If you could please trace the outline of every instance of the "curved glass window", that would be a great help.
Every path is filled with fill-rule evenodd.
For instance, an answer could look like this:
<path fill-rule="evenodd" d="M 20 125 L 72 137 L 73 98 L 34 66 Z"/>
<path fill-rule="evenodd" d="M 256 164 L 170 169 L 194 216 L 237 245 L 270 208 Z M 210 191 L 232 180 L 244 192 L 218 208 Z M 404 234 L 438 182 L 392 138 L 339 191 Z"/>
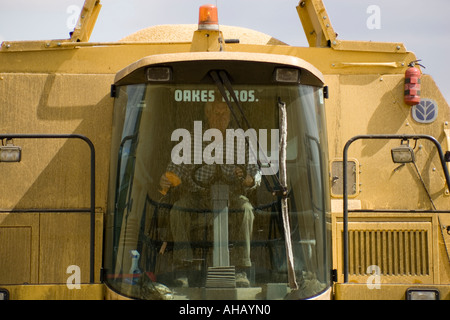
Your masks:
<path fill-rule="evenodd" d="M 328 163 L 322 88 L 303 85 L 234 85 L 234 91 L 242 107 L 242 113 L 235 105 L 232 111 L 215 85 L 142 84 L 119 86 L 115 106 L 109 208 L 106 235 L 105 278 L 110 288 L 126 296 L 143 299 L 284 299 L 293 294 L 288 282 L 285 236 L 281 208 L 281 190 L 279 176 L 280 101 L 286 103 L 287 117 L 287 137 L 286 164 L 289 218 L 296 279 L 298 287 L 293 298 L 310 298 L 330 288 L 330 261 Z"/>

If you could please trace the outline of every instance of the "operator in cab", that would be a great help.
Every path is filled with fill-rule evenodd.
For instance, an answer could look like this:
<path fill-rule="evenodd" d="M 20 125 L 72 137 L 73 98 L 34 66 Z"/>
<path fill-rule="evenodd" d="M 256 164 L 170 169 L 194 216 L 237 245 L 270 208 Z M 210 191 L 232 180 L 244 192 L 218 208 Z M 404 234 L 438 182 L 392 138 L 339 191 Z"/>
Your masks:
<path fill-rule="evenodd" d="M 232 134 L 238 131 L 230 128 L 231 113 L 228 105 L 220 100 L 205 103 L 204 115 L 207 121 L 201 131 L 212 139 L 208 142 L 203 139 L 201 148 L 195 147 L 191 148 L 192 154 L 190 163 L 174 163 L 173 159 L 168 165 L 159 182 L 161 188 L 165 193 L 172 188 L 179 188 L 181 196 L 174 204 L 170 212 L 170 226 L 174 242 L 174 262 L 177 267 L 176 281 L 178 286 L 189 287 L 189 274 L 190 262 L 196 258 L 191 243 L 191 230 L 198 229 L 200 233 L 204 233 L 208 225 L 213 223 L 214 198 L 220 193 L 221 200 L 225 200 L 228 212 L 228 225 L 229 241 L 235 244 L 229 255 L 230 264 L 236 266 L 236 287 L 249 287 L 250 283 L 247 276 L 247 270 L 251 267 L 250 248 L 254 217 L 253 208 L 247 196 L 249 192 L 258 187 L 261 181 L 261 173 L 257 165 L 250 163 L 249 159 L 251 148 L 238 143 Z M 209 150 L 214 160 L 204 158 Z M 237 158 L 245 153 L 245 163 Z M 202 159 L 201 164 L 195 164 L 194 159 Z M 194 154 L 199 152 L 203 154 Z"/>

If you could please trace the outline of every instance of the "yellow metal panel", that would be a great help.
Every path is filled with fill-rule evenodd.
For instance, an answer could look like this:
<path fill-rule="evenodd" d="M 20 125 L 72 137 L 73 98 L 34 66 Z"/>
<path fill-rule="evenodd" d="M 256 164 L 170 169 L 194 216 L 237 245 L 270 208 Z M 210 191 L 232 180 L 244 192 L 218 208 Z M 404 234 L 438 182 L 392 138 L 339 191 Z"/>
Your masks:
<path fill-rule="evenodd" d="M 104 300 L 105 294 L 105 288 L 103 284 L 81 284 L 79 289 L 70 289 L 65 285 L 26 285 L 4 286 L 0 287 L 9 290 L 10 300 Z"/>
<path fill-rule="evenodd" d="M 89 282 L 90 277 L 90 213 L 31 213 L 22 212 L 18 213 L 0 213 L 0 270 L 0 284 L 11 284 L 66 283 L 72 273 L 67 271 L 69 266 L 78 266 L 80 270 L 80 282 L 85 283 Z M 96 213 L 95 261 L 95 276 L 94 281 L 99 282 L 102 257 L 103 231 L 103 213 Z"/>
<path fill-rule="evenodd" d="M 81 283 L 85 283 L 89 282 L 90 270 L 90 213 L 41 213 L 40 220 L 39 277 L 39 283 L 66 283 L 71 273 L 67 272 L 69 266 L 76 266 L 80 268 Z M 95 280 L 99 282 L 99 271 L 101 267 L 102 249 L 102 235 L 103 215 L 100 213 L 96 215 L 96 233 L 95 276 Z"/>
<path fill-rule="evenodd" d="M 36 213 L 0 213 L 0 284 L 7 284 L 38 283 L 38 277 L 39 247 L 38 245 L 39 237 L 39 215 Z"/>
<path fill-rule="evenodd" d="M 113 80 L 113 75 L 37 74 L 20 73 L 16 74 L 1 74 L 0 87 L 0 103 L 8 108 L 3 109 L 0 124 L 3 133 L 17 133 L 66 134 L 75 133 L 84 135 L 94 142 L 96 154 L 97 195 L 96 204 L 103 207 L 106 205 L 106 199 L 110 150 L 110 138 L 113 100 L 108 93 Z M 0 163 L 3 182 L 0 186 L 0 207 L 4 209 L 17 208 L 85 208 L 89 206 L 90 166 L 90 149 L 82 140 L 51 139 L 47 140 L 23 139 L 15 139 L 15 144 L 22 147 L 22 161 L 18 163 Z"/>
<path fill-rule="evenodd" d="M 1 256 L 0 265 L 0 283 L 31 283 L 31 240 L 32 232 L 31 227 L 0 227 L 0 258 Z"/>
<path fill-rule="evenodd" d="M 107 185 L 109 174 L 110 138 L 112 115 L 112 99 L 109 94 L 110 86 L 113 80 L 113 74 L 104 75 L 3 73 L 0 76 L 0 100 L 2 105 L 9 106 L 3 110 L 0 122 L 3 132 L 10 133 L 75 133 L 84 135 L 91 139 L 96 149 L 96 203 L 98 207 L 106 208 Z M 81 278 L 83 282 L 89 282 L 89 213 L 25 213 L 2 213 L 0 221 L 0 233 L 6 245 L 0 250 L 1 284 L 34 283 L 65 283 L 70 275 L 66 273 L 68 265 L 78 265 L 81 269 Z M 33 140 L 15 139 L 14 143 L 22 147 L 22 161 L 18 163 L 0 163 L 2 178 L 0 208 L 8 210 L 33 210 L 45 208 L 58 209 L 88 208 L 90 204 L 90 154 L 88 146 L 80 140 Z M 102 251 L 103 213 L 97 209 L 96 227 L 95 281 L 100 281 L 100 274 Z M 9 232 L 1 232 L 7 228 Z"/>
<path fill-rule="evenodd" d="M 363 51 L 382 52 L 401 53 L 405 53 L 406 49 L 403 43 L 380 42 L 358 41 L 349 41 L 337 40 L 331 43 L 333 49 L 337 50 L 354 51 L 365 52 Z"/>
<path fill-rule="evenodd" d="M 156 44 L 140 43 L 127 44 L 118 42 L 113 44 L 94 44 L 90 43 L 88 47 L 71 47 L 46 48 L 46 42 L 42 42 L 38 51 L 21 51 L 24 43 L 11 43 L 9 48 L 4 50 L 0 50 L 0 58 L 1 72 L 16 72 L 43 73 L 57 73 L 92 74 L 114 74 L 119 70 L 136 61 L 143 57 L 153 54 L 185 52 L 190 52 L 190 43 L 174 44 L 166 44 L 160 45 Z M 5 43 L 2 44 L 4 49 Z M 13 51 L 16 49 L 20 51 Z"/>
<path fill-rule="evenodd" d="M 340 283 L 335 285 L 335 294 L 334 298 L 337 300 L 406 300 L 406 290 L 410 288 L 418 288 L 429 289 L 431 288 L 439 290 L 440 296 L 440 300 L 450 300 L 450 285 L 435 285 L 431 286 L 427 285 L 413 284 L 407 285 L 403 284 L 382 284 L 379 289 L 370 289 L 366 284 L 353 284 L 351 283 L 345 284 Z"/>
<path fill-rule="evenodd" d="M 372 275 L 372 271 L 367 269 L 371 266 L 376 266 L 380 272 L 381 283 L 420 283 L 439 284 L 439 260 L 437 254 L 436 216 L 431 213 L 393 213 L 381 212 L 377 213 L 365 212 L 349 213 L 349 282 L 366 283 Z M 333 243 L 333 266 L 341 272 L 343 271 L 343 235 L 342 214 L 334 213 L 333 218 L 333 231 L 335 235 Z M 338 273 L 338 278 L 341 283 L 343 279 L 343 273 Z"/>
<path fill-rule="evenodd" d="M 213 52 L 222 51 L 224 39 L 222 33 L 219 31 L 197 30 L 194 34 L 192 41 L 191 50 L 189 51 L 196 52 Z"/>
<path fill-rule="evenodd" d="M 423 75 L 423 97 L 435 100 L 440 109 L 436 125 L 427 125 L 416 123 L 411 117 L 411 107 L 403 103 L 404 85 L 404 75 L 386 75 L 362 74 L 356 75 L 325 76 L 326 82 L 330 87 L 330 100 L 326 100 L 330 153 L 330 159 L 342 157 L 342 151 L 347 140 L 357 135 L 366 134 L 426 134 L 437 138 L 445 148 L 445 136 L 441 127 L 450 117 L 448 105 L 438 91 L 430 76 Z M 360 193 L 356 199 L 361 200 L 362 208 L 373 209 L 432 209 L 432 205 L 419 177 L 424 180 L 438 210 L 448 207 L 447 198 L 439 196 L 445 194 L 446 188 L 442 167 L 433 144 L 424 140 L 419 141 L 415 149 L 416 161 L 420 176 L 417 173 L 413 165 L 400 166 L 392 162 L 390 153 L 392 148 L 400 145 L 400 141 L 376 140 L 356 141 L 349 149 L 349 156 L 357 159 L 360 164 Z M 411 146 L 415 147 L 415 142 L 411 141 Z"/>
<path fill-rule="evenodd" d="M 221 61 L 245 61 L 252 62 L 273 63 L 286 65 L 303 68 L 314 77 L 315 82 L 323 83 L 323 76 L 319 70 L 309 63 L 297 57 L 268 54 L 250 54 L 243 52 L 238 53 L 234 52 L 188 52 L 190 53 L 169 54 L 150 56 L 141 59 L 121 70 L 117 74 L 114 80 L 114 84 L 120 82 L 123 78 L 128 77 L 138 70 L 150 64 L 161 64 L 173 62 L 194 61 L 212 61 L 216 60 Z"/>
<path fill-rule="evenodd" d="M 450 215 L 443 213 L 438 214 L 439 221 L 438 226 L 440 233 L 438 237 L 439 241 L 439 258 L 441 262 L 440 274 L 442 283 L 450 283 Z"/>
<path fill-rule="evenodd" d="M 114 73 L 134 62 L 149 55 L 187 52 L 191 51 L 191 43 L 141 43 L 137 42 L 95 43 L 61 43 L 57 41 L 42 41 L 38 42 L 4 42 L 0 52 L 0 64 L 2 68 L 1 72 L 18 72 L 43 73 L 50 72 L 95 74 L 102 73 Z M 309 62 L 325 74 L 357 74 L 372 73 L 381 74 L 404 73 L 409 62 L 417 59 L 412 52 L 390 52 L 339 50 L 335 50 L 331 48 L 313 48 L 293 47 L 285 45 L 226 44 L 224 45 L 225 51 L 230 52 L 257 53 L 266 53 L 297 56 Z M 340 63 L 346 64 L 344 68 Z"/>

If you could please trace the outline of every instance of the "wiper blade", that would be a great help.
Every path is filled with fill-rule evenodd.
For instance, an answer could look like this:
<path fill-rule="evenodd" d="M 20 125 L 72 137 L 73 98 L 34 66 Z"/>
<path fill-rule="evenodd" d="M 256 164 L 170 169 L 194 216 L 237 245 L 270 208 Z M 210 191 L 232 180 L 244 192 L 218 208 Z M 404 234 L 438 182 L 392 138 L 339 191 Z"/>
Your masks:
<path fill-rule="evenodd" d="M 293 255 L 293 251 L 291 239 L 291 234 L 287 196 L 283 196 L 281 200 L 281 207 L 285 240 L 287 260 L 288 278 L 290 287 L 294 290 L 298 289 L 295 272 L 295 264 Z M 286 159 L 287 137 L 287 123 L 286 104 L 280 98 L 278 101 L 278 105 L 280 109 L 280 125 L 279 123 L 280 131 L 280 149 L 279 170 L 280 176 L 281 188 L 285 193 L 287 190 L 287 176 Z"/>

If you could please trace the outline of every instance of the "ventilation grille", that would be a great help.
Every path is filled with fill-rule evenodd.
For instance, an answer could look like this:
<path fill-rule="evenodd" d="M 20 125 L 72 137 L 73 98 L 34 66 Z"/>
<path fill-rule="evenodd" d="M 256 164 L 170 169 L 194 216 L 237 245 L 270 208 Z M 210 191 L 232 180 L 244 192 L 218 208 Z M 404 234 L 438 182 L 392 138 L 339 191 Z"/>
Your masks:
<path fill-rule="evenodd" d="M 377 266 L 380 274 L 386 276 L 409 276 L 413 275 L 420 276 L 427 276 L 430 272 L 430 265 L 428 253 L 428 230 L 349 230 L 349 275 L 367 275 L 373 273 L 373 266 Z"/>

